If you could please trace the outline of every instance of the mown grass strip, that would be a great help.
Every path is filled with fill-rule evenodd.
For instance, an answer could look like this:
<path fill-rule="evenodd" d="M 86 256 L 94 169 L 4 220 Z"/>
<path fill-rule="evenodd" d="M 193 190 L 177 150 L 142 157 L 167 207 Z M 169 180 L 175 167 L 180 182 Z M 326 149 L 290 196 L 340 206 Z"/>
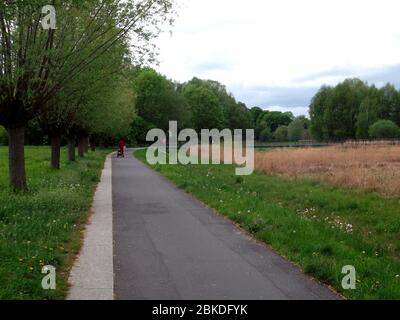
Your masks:
<path fill-rule="evenodd" d="M 86 223 L 94 192 L 100 177 L 106 155 L 110 151 L 102 150 L 91 152 L 83 159 L 79 159 L 74 163 L 70 163 L 66 160 L 67 156 L 66 150 L 62 149 L 62 168 L 58 171 L 49 168 L 50 151 L 48 147 L 26 147 L 26 159 L 29 191 L 25 194 L 13 194 L 8 187 L 8 174 L 7 151 L 6 147 L 0 147 L 0 154 L 0 299 L 62 299 L 66 297 L 68 275 L 75 257 L 81 246 L 82 231 Z M 41 283 L 43 276 L 41 270 L 43 265 L 51 265 L 57 268 L 57 291 L 47 291 L 42 289 Z"/>
<path fill-rule="evenodd" d="M 269 244 L 281 254 L 302 267 L 306 273 L 333 287 L 348 298 L 357 299 L 400 299 L 400 199 L 389 200 L 365 191 L 334 187 L 325 184 L 304 180 L 292 180 L 258 173 L 245 177 L 236 177 L 233 166 L 225 165 L 214 166 L 210 165 L 189 166 L 177 165 L 158 165 L 153 168 L 174 182 L 181 188 L 192 194 L 209 206 L 234 221 L 254 235 L 258 239 Z M 342 290 L 342 268 L 347 265 L 353 265 L 357 271 L 357 289 L 348 291 Z M 137 151 L 136 156 L 145 162 L 145 151 Z"/>

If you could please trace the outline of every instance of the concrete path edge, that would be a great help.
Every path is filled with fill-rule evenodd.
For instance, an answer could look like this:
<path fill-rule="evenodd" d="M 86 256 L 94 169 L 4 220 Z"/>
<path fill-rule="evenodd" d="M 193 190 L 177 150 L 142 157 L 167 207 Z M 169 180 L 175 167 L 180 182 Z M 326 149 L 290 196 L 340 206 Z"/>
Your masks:
<path fill-rule="evenodd" d="M 81 252 L 74 265 L 69 278 L 70 289 L 67 300 L 114 300 L 114 278 L 113 255 L 113 215 L 112 192 L 112 157 L 110 154 L 106 159 L 100 182 L 97 187 L 91 211 L 91 215 L 85 233 L 83 246 Z"/>

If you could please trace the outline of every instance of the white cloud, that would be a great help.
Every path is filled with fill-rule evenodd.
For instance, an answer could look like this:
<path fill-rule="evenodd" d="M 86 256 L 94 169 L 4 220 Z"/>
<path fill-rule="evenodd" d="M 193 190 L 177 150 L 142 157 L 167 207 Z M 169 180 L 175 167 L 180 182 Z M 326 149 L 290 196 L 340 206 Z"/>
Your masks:
<path fill-rule="evenodd" d="M 186 81 L 195 76 L 217 80 L 227 85 L 234 95 L 251 105 L 254 100 L 260 101 L 264 107 L 280 103 L 272 100 L 274 96 L 274 88 L 286 88 L 289 96 L 291 87 L 297 92 L 302 89 L 317 88 L 324 83 L 334 84 L 350 76 L 364 76 L 386 67 L 400 65 L 400 24 L 398 20 L 400 5 L 399 0 L 265 0 L 181 0 L 181 6 L 172 37 L 166 33 L 157 41 L 160 48 L 160 70 L 169 77 L 181 81 Z M 287 103 L 294 105 L 308 105 L 304 100 L 296 101 L 295 94 L 292 100 L 288 96 Z M 254 92 L 254 88 L 269 88 L 263 91 Z M 250 99 L 252 94 L 257 95 L 257 99 Z"/>

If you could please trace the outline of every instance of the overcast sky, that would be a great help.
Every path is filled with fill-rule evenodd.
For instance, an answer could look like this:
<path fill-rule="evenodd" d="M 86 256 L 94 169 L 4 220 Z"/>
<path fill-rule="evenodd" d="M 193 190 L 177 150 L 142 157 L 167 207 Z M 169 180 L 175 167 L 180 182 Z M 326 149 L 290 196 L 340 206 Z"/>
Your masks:
<path fill-rule="evenodd" d="M 173 34 L 165 33 L 157 41 L 160 51 L 160 64 L 158 70 L 173 80 L 186 81 L 195 76 L 200 78 L 217 80 L 226 85 L 229 91 L 239 100 L 244 102 L 250 107 L 257 105 L 265 109 L 291 111 L 297 115 L 308 114 L 308 106 L 312 97 L 322 84 L 335 84 L 348 77 L 359 77 L 364 80 L 381 85 L 389 81 L 400 87 L 400 0 L 184 0 L 180 0 L 179 16 L 173 29 Z"/>

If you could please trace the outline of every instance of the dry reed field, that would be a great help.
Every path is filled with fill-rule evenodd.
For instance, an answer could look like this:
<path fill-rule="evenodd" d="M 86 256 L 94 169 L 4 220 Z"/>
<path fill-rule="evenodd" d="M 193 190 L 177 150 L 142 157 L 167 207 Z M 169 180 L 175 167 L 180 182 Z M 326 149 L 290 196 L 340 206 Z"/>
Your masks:
<path fill-rule="evenodd" d="M 322 148 L 286 149 L 279 149 L 268 152 L 257 152 L 255 158 L 255 164 L 256 170 L 267 173 L 285 176 L 292 178 L 310 178 L 314 180 L 326 182 L 330 184 L 364 189 L 375 192 L 388 197 L 395 197 L 400 196 L 400 146 L 393 146 L 380 144 L 374 145 L 368 145 L 347 144 Z"/>

